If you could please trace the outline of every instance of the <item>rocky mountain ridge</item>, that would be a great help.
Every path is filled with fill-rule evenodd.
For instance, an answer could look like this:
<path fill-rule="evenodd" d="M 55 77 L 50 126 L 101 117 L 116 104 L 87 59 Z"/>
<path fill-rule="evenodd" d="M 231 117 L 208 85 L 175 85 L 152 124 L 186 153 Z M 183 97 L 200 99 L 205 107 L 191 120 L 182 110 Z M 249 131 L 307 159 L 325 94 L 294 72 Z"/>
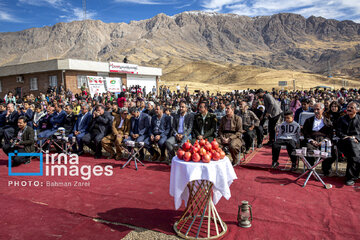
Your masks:
<path fill-rule="evenodd" d="M 151 19 L 126 23 L 107 23 L 97 20 L 76 21 L 68 23 L 61 23 L 41 28 L 33 28 L 18 32 L 0 33 L 0 66 L 56 58 L 74 58 L 105 61 L 121 61 L 126 55 L 131 62 L 137 64 L 163 67 L 165 74 L 176 70 L 189 63 L 202 61 L 224 65 L 252 65 L 269 68 L 280 69 L 289 69 L 298 71 L 325 74 L 330 70 L 330 74 L 349 74 L 355 77 L 360 74 L 360 24 L 350 21 L 340 21 L 313 16 L 308 18 L 296 14 L 284 13 L 269 16 L 253 17 L 241 16 L 234 14 L 226 14 L 199 12 L 185 12 L 172 16 L 161 14 L 157 15 Z"/>

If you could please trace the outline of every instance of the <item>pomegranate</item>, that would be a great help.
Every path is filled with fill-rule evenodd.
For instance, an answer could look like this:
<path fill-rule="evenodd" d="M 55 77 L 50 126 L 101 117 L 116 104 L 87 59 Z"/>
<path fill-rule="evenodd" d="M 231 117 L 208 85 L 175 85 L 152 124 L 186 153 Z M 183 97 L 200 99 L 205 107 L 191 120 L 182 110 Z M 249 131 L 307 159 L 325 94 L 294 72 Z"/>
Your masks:
<path fill-rule="evenodd" d="M 206 143 L 205 146 L 206 151 L 211 151 L 212 149 L 212 145 L 210 143 Z"/>
<path fill-rule="evenodd" d="M 182 145 L 182 149 L 186 152 L 190 150 L 192 146 L 189 140 Z"/>
<path fill-rule="evenodd" d="M 219 153 L 215 151 L 214 152 L 212 156 L 212 160 L 216 161 L 220 160 L 220 153 Z"/>
<path fill-rule="evenodd" d="M 215 150 L 219 148 L 219 145 L 217 141 L 216 140 L 215 138 L 211 143 L 212 147 L 212 149 L 214 149 Z"/>
<path fill-rule="evenodd" d="M 185 152 L 184 150 L 180 149 L 177 151 L 177 157 L 182 160 L 183 160 L 183 159 Z"/>
<path fill-rule="evenodd" d="M 199 141 L 200 146 L 204 146 L 206 142 L 204 141 L 206 140 L 202 139 Z"/>
<path fill-rule="evenodd" d="M 192 154 L 189 152 L 185 152 L 183 159 L 183 160 L 187 162 L 191 160 Z"/>
<path fill-rule="evenodd" d="M 206 154 L 202 156 L 202 161 L 205 163 L 210 163 L 211 159 L 210 155 L 208 154 Z"/>
<path fill-rule="evenodd" d="M 199 162 L 201 159 L 200 155 L 198 153 L 194 153 L 192 156 L 192 161 L 197 162 Z"/>
<path fill-rule="evenodd" d="M 211 160 L 213 155 L 212 153 L 213 152 L 209 151 L 207 153 L 210 157 Z"/>
<path fill-rule="evenodd" d="M 225 155 L 226 156 L 224 151 L 221 151 L 220 154 L 220 159 L 224 159 Z"/>
<path fill-rule="evenodd" d="M 205 148 L 201 147 L 203 148 L 200 148 L 199 153 L 201 156 L 206 154 L 206 152 Z"/>
<path fill-rule="evenodd" d="M 192 154 L 197 153 L 199 152 L 200 148 L 196 147 L 197 146 L 192 146 L 190 151 L 191 151 Z"/>

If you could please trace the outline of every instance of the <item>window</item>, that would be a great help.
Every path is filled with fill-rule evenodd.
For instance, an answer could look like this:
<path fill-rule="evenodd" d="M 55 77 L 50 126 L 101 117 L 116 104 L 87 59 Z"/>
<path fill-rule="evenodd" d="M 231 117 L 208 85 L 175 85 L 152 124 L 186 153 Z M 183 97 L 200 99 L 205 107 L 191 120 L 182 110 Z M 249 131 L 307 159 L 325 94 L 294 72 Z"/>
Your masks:
<path fill-rule="evenodd" d="M 54 76 L 49 76 L 49 86 L 52 87 L 57 87 L 57 75 L 52 75 Z"/>
<path fill-rule="evenodd" d="M 37 78 L 30 78 L 30 91 L 34 91 L 39 89 L 38 88 Z"/>
<path fill-rule="evenodd" d="M 87 76 L 82 75 L 78 75 L 77 78 L 77 88 L 81 88 L 81 85 L 82 87 L 85 82 L 85 86 L 88 87 L 87 80 Z"/>
<path fill-rule="evenodd" d="M 2 92 L 2 81 L 0 79 L 0 92 Z"/>

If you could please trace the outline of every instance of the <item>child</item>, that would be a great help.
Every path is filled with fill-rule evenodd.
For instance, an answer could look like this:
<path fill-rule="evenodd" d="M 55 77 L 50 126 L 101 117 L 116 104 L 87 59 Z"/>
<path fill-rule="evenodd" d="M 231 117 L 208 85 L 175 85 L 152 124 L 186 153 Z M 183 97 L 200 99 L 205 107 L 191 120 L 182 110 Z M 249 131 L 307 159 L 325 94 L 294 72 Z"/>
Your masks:
<path fill-rule="evenodd" d="M 275 168 L 279 165 L 278 161 L 281 148 L 281 146 L 286 146 L 288 154 L 292 162 L 292 166 L 290 171 L 296 170 L 296 163 L 297 157 L 292 155 L 291 155 L 296 146 L 299 142 L 300 132 L 300 125 L 296 122 L 294 120 L 293 112 L 289 110 L 284 113 L 285 121 L 277 127 L 278 132 L 276 140 L 273 144 L 272 149 L 272 167 Z"/>

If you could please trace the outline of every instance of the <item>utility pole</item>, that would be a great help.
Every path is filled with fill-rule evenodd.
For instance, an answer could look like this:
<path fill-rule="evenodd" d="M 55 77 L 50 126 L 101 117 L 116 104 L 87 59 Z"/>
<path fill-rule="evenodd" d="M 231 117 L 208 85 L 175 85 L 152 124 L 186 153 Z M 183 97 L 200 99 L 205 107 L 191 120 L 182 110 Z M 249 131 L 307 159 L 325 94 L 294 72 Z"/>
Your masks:
<path fill-rule="evenodd" d="M 86 0 L 82 0 L 83 12 L 83 20 L 86 20 Z"/>

